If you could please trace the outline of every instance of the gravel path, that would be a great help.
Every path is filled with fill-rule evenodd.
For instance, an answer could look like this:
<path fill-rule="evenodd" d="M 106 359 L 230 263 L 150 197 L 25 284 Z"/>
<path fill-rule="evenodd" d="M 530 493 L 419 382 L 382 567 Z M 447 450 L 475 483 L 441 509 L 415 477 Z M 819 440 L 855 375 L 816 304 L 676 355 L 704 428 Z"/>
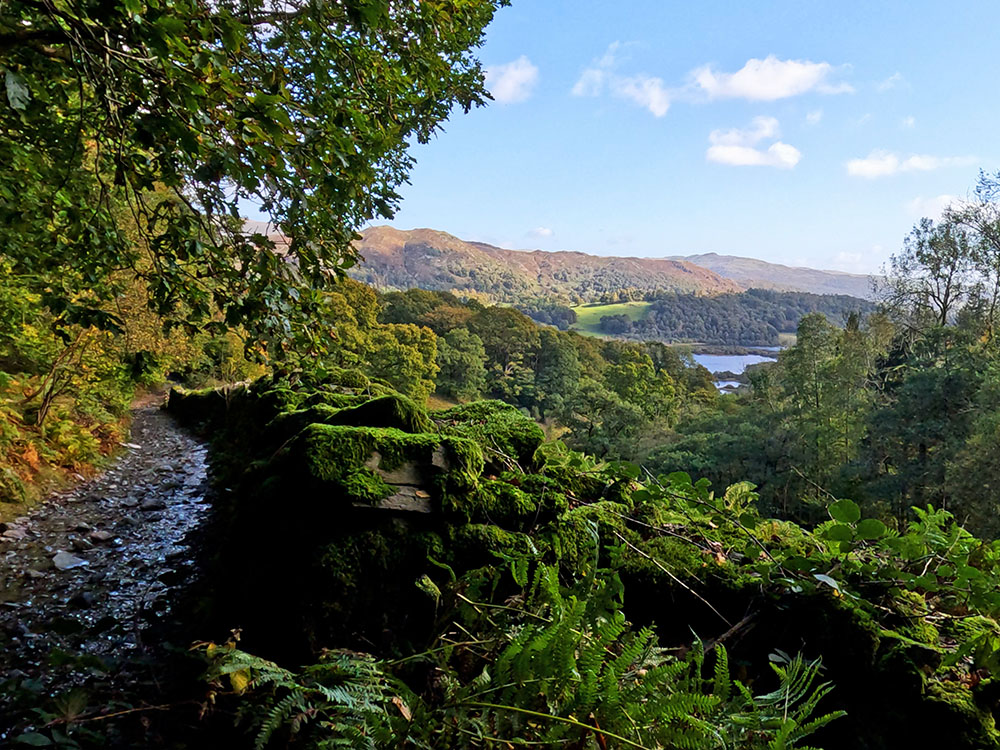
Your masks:
<path fill-rule="evenodd" d="M 26 516 L 0 527 L 0 738 L 0 744 L 12 737 L 11 726 L 25 727 L 23 717 L 15 718 L 26 694 L 37 693 L 40 702 L 77 685 L 93 694 L 106 692 L 124 670 L 134 680 L 136 665 L 157 660 L 149 651 L 163 645 L 143 643 L 143 635 L 149 626 L 171 616 L 172 591 L 187 584 L 193 573 L 192 555 L 185 538 L 207 515 L 206 447 L 200 440 L 177 426 L 167 414 L 152 405 L 134 410 L 131 441 L 123 454 L 106 472 L 67 491 L 56 493 Z M 73 709 L 83 714 L 87 709 L 78 705 Z M 85 694 L 76 703 L 87 702 Z"/>

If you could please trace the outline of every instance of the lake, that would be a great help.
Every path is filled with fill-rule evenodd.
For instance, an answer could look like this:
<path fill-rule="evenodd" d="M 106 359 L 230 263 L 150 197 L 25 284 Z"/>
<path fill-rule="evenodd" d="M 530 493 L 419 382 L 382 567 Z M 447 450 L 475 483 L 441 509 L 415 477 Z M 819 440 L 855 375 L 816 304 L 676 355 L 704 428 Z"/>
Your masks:
<path fill-rule="evenodd" d="M 775 362 L 773 358 L 750 354 L 742 355 L 726 355 L 698 354 L 692 354 L 694 361 L 702 365 L 712 373 L 728 371 L 737 374 L 742 374 L 748 365 L 764 362 Z"/>

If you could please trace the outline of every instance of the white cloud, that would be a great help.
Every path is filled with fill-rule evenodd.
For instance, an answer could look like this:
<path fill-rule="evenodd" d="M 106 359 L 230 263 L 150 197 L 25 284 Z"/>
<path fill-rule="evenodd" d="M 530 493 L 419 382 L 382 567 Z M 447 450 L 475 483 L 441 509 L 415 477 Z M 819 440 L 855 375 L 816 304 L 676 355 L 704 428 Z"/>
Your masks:
<path fill-rule="evenodd" d="M 554 231 L 550 228 L 542 226 L 533 229 L 528 232 L 528 236 L 535 238 L 548 238 L 554 236 Z"/>
<path fill-rule="evenodd" d="M 967 166 L 976 163 L 975 157 L 939 157 L 928 155 L 913 155 L 903 158 L 896 154 L 885 150 L 874 150 L 867 157 L 849 160 L 846 164 L 847 173 L 852 176 L 872 179 L 904 172 L 929 171 L 946 167 L 959 166 Z"/>
<path fill-rule="evenodd" d="M 793 146 L 780 142 L 775 142 L 766 151 L 744 146 L 711 146 L 706 153 L 708 160 L 718 163 L 736 166 L 768 166 L 786 169 L 792 169 L 801 159 L 801 152 Z"/>
<path fill-rule="evenodd" d="M 878 92 L 884 92 L 904 85 L 906 82 L 901 73 L 897 72 L 875 85 Z"/>
<path fill-rule="evenodd" d="M 620 40 L 611 43 L 602 56 L 593 62 L 593 66 L 585 69 L 570 92 L 575 96 L 585 96 L 596 97 L 602 93 L 610 75 L 610 71 L 617 64 L 617 52 L 621 45 Z"/>
<path fill-rule="evenodd" d="M 824 114 L 822 109 L 819 109 L 808 112 L 806 116 L 806 120 L 807 124 L 811 125 L 815 125 L 819 123 L 822 119 Z"/>
<path fill-rule="evenodd" d="M 946 208 L 958 203 L 962 200 L 959 196 L 947 194 L 943 194 L 933 197 L 925 198 L 921 196 L 913 199 L 906 204 L 907 213 L 916 218 L 928 217 L 938 221 L 941 218 Z"/>
<path fill-rule="evenodd" d="M 526 56 L 522 55 L 518 59 L 506 64 L 490 66 L 486 69 L 486 81 L 487 87 L 496 101 L 502 103 L 511 103 L 523 101 L 529 98 L 537 82 L 539 75 L 538 69 Z"/>
<path fill-rule="evenodd" d="M 792 169 L 801 159 L 801 152 L 793 146 L 777 140 L 764 150 L 757 145 L 764 140 L 777 139 L 780 135 L 780 128 L 778 120 L 772 117 L 755 117 L 747 129 L 714 130 L 710 133 L 709 138 L 711 144 L 706 153 L 706 157 L 709 161 L 734 166 L 768 166 L 784 169 Z"/>
<path fill-rule="evenodd" d="M 615 77 L 611 83 L 611 89 L 615 95 L 632 101 L 647 109 L 656 117 L 663 117 L 668 111 L 670 104 L 670 95 L 661 78 L 641 75 L 625 78 Z"/>
<path fill-rule="evenodd" d="M 613 95 L 631 101 L 648 110 L 656 117 L 663 117 L 668 111 L 671 100 L 670 92 L 661 78 L 642 74 L 624 77 L 613 70 L 617 63 L 617 53 L 622 45 L 617 41 L 611 44 L 602 56 L 595 61 L 593 66 L 583 71 L 571 90 L 572 95 L 595 97 L 607 91 Z"/>
<path fill-rule="evenodd" d="M 572 88 L 571 93 L 575 96 L 599 96 L 603 89 L 606 75 L 606 71 L 598 68 L 591 68 L 584 71 Z"/>
<path fill-rule="evenodd" d="M 780 126 L 777 118 L 760 116 L 753 119 L 749 128 L 743 129 L 717 130 L 712 131 L 709 136 L 710 142 L 715 145 L 737 145 L 741 146 L 754 145 L 766 138 L 777 138 L 780 134 Z"/>
<path fill-rule="evenodd" d="M 751 59 L 739 70 L 733 73 L 717 72 L 709 64 L 691 72 L 692 83 L 711 99 L 740 98 L 756 101 L 771 101 L 803 94 L 813 90 L 827 94 L 850 93 L 855 90 L 848 83 L 833 83 L 828 80 L 835 71 L 835 67 L 826 62 L 816 63 L 805 60 L 781 60 L 772 55 L 764 59 Z"/>
<path fill-rule="evenodd" d="M 907 129 L 911 129 L 915 127 L 916 121 L 914 116 L 910 115 L 902 119 L 900 124 L 902 128 Z"/>

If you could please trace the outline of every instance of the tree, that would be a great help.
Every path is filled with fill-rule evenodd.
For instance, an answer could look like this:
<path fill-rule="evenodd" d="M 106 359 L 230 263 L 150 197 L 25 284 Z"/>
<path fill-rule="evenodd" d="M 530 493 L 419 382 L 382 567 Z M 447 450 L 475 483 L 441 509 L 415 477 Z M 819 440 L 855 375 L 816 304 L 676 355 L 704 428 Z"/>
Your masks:
<path fill-rule="evenodd" d="M 528 356 L 534 353 L 539 345 L 539 328 L 531 319 L 513 308 L 496 306 L 484 309 L 469 320 L 467 327 L 483 341 L 490 362 L 502 373 L 506 373 L 515 365 L 522 364 Z"/>
<path fill-rule="evenodd" d="M 576 391 L 581 377 L 581 367 L 578 353 L 569 337 L 551 330 L 542 330 L 540 336 L 540 345 L 535 364 L 535 390 L 542 416 L 551 411 L 558 410 L 559 405 Z"/>
<path fill-rule="evenodd" d="M 990 176 L 981 170 L 973 199 L 948 208 L 946 219 L 971 232 L 977 238 L 972 259 L 972 265 L 980 280 L 981 305 L 989 339 L 993 336 L 997 316 L 1000 311 L 1000 172 Z"/>
<path fill-rule="evenodd" d="M 481 339 L 464 328 L 455 328 L 438 340 L 437 364 L 439 369 L 437 381 L 437 390 L 460 400 L 472 400 L 480 397 L 486 386 L 485 350 Z"/>
<path fill-rule="evenodd" d="M 602 457 L 608 456 L 617 458 L 634 455 L 635 444 L 646 421 L 641 409 L 599 383 L 588 379 L 583 379 L 578 390 L 566 400 L 558 419 L 571 430 L 570 441 L 572 445 L 580 450 Z"/>
<path fill-rule="evenodd" d="M 434 379 L 438 371 L 436 362 L 437 352 L 436 335 L 428 329 L 411 324 L 395 324 L 376 327 L 369 335 L 365 360 L 369 374 L 386 381 L 398 390 L 421 404 L 425 402 L 434 388 Z"/>
<path fill-rule="evenodd" d="M 298 286 L 321 287 L 355 261 L 354 230 L 375 216 L 391 217 L 399 198 L 395 190 L 412 165 L 407 143 L 427 141 L 456 105 L 467 111 L 487 100 L 482 69 L 472 53 L 502 0 L 441 0 L 395 3 L 384 0 L 342 0 L 338 2 L 242 0 L 89 0 L 71 4 L 14 0 L 0 6 L 0 72 L 7 97 L 0 104 L 0 247 L 14 262 L 12 271 L 46 294 L 45 302 L 66 320 L 114 326 L 116 320 L 101 307 L 118 292 L 113 272 L 124 269 L 144 278 L 157 312 L 200 323 L 219 313 L 226 325 L 247 323 L 281 337 L 282 321 L 298 312 Z M 238 218 L 242 201 L 260 204 L 290 241 L 279 249 L 264 235 L 245 233 Z M 125 209 L 133 217 L 140 243 L 119 232 L 117 214 Z"/>
<path fill-rule="evenodd" d="M 975 290 L 973 275 L 977 238 L 962 226 L 948 219 L 938 224 L 924 217 L 906 238 L 902 252 L 892 256 L 885 282 L 876 290 L 884 306 L 897 318 L 905 322 L 912 330 L 921 330 L 929 324 L 943 326 L 950 322 L 959 307 L 971 297 Z"/>

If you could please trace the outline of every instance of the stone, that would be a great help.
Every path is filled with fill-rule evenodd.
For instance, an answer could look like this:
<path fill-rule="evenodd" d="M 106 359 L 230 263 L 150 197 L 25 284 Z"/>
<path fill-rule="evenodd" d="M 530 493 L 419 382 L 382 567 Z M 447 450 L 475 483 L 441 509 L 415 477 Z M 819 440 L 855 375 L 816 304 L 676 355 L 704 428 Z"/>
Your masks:
<path fill-rule="evenodd" d="M 416 463 L 412 462 L 406 462 L 390 471 L 380 469 L 375 470 L 387 484 L 402 485 L 409 485 L 420 484 L 422 480 L 421 473 Z"/>
<path fill-rule="evenodd" d="M 68 570 L 86 566 L 89 562 L 65 551 L 58 551 L 51 560 L 58 570 Z"/>
<path fill-rule="evenodd" d="M 432 465 L 437 468 L 447 472 L 451 467 L 443 447 L 439 446 L 432 454 Z"/>
<path fill-rule="evenodd" d="M 390 496 L 382 499 L 371 505 L 356 502 L 355 507 L 364 508 L 373 508 L 390 511 L 427 514 L 433 511 L 428 495 L 417 487 L 404 485 L 396 488 L 397 492 Z"/>
<path fill-rule="evenodd" d="M 80 521 L 82 522 L 77 523 L 75 527 L 75 531 L 91 531 L 92 529 L 91 525 L 84 521 Z"/>
<path fill-rule="evenodd" d="M 69 599 L 68 604 L 71 606 L 82 609 L 90 608 L 95 603 L 95 596 L 90 592 L 80 592 Z"/>
<path fill-rule="evenodd" d="M 89 535 L 90 540 L 100 543 L 109 541 L 114 538 L 114 534 L 105 530 L 94 530 Z"/>
<path fill-rule="evenodd" d="M 22 540 L 26 538 L 27 534 L 26 530 L 20 527 L 12 526 L 3 531 L 2 537 L 13 540 Z"/>
<path fill-rule="evenodd" d="M 142 511 L 154 511 L 166 509 L 167 506 L 164 500 L 160 498 L 149 498 L 142 502 L 139 508 Z"/>

